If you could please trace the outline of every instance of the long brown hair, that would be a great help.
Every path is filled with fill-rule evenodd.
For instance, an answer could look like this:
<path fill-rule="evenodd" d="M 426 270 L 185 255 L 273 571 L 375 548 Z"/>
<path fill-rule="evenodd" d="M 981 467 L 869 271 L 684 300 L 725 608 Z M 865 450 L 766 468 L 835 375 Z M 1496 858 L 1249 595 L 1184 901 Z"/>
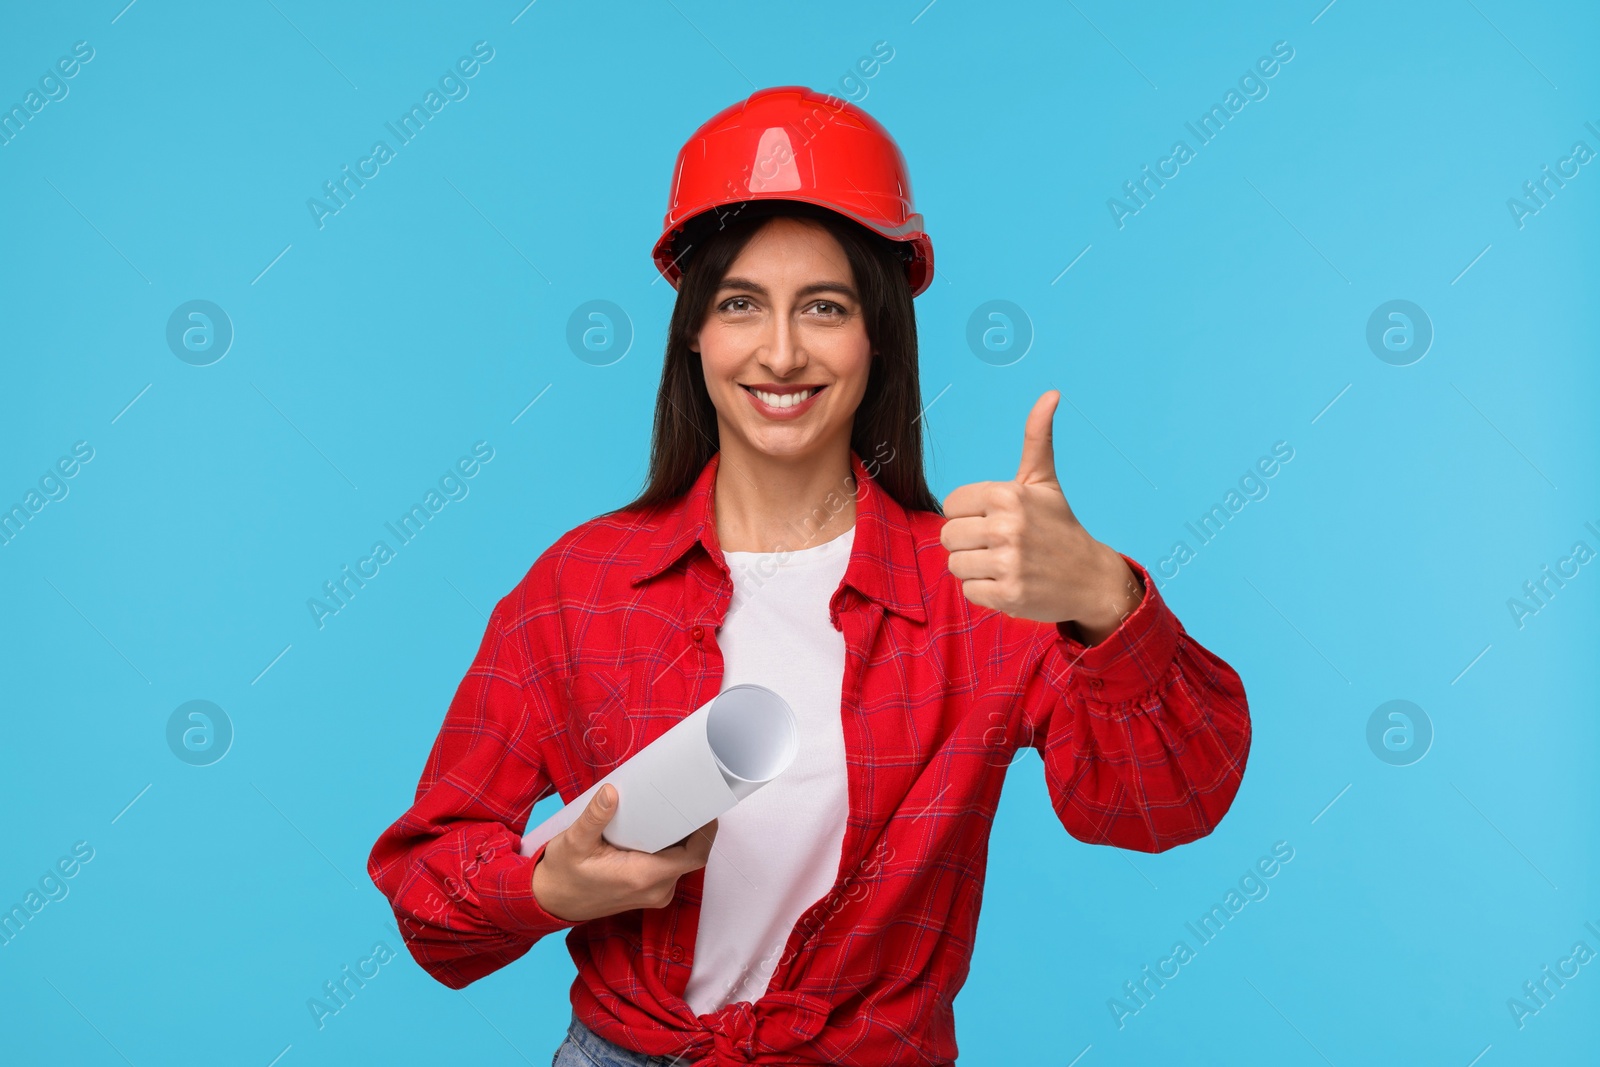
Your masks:
<path fill-rule="evenodd" d="M 915 313 L 900 244 L 884 238 L 837 213 L 805 203 L 789 201 L 753 201 L 697 217 L 676 242 L 683 273 L 670 322 L 655 413 L 650 465 L 641 495 L 616 511 L 665 503 L 685 493 L 720 446 L 716 412 L 706 387 L 700 355 L 688 347 L 701 329 L 717 289 L 744 245 L 775 215 L 816 219 L 838 240 L 846 255 L 862 302 L 865 326 L 873 351 L 866 390 L 852 422 L 851 447 L 861 457 L 875 483 L 906 509 L 943 512 L 925 481 L 920 419 L 921 405 Z"/>

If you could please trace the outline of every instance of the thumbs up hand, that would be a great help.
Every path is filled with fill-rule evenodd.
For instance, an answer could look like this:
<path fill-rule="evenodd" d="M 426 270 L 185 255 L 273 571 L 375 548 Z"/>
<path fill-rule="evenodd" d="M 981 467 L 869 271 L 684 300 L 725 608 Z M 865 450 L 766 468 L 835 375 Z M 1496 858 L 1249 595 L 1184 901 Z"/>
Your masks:
<path fill-rule="evenodd" d="M 1053 389 L 1039 398 L 1027 418 L 1021 463 L 1014 480 L 977 482 L 956 488 L 942 502 L 946 520 L 940 541 L 950 553 L 949 569 L 962 583 L 963 593 L 971 602 L 1014 617 L 1052 623 L 1072 623 L 1080 639 L 1091 645 L 1106 638 L 1141 601 L 1144 589 L 1119 552 L 1094 539 L 1074 516 L 1056 476 L 1051 422 L 1061 394 Z"/>

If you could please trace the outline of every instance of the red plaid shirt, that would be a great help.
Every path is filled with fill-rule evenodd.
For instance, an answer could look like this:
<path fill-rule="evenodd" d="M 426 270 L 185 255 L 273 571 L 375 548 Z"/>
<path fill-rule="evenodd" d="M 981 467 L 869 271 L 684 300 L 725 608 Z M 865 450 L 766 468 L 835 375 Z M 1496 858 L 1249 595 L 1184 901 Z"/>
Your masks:
<path fill-rule="evenodd" d="M 597 517 L 558 538 L 494 610 L 475 660 L 460 684 L 423 770 L 413 806 L 379 837 L 370 855 L 369 875 L 391 902 L 409 951 L 435 979 L 457 989 L 512 962 L 547 934 L 563 930 L 578 972 L 570 996 L 578 1019 L 615 1044 L 700 1067 L 744 1064 L 946 1065 L 958 1056 L 952 1002 L 967 976 L 982 895 L 988 839 L 1007 766 L 1024 744 L 1040 752 L 1052 807 L 1067 832 L 1082 841 L 1154 853 L 1207 835 L 1228 811 L 1245 769 L 1252 730 L 1239 674 L 1187 634 L 1141 565 L 1123 556 L 1146 586 L 1141 603 L 1104 642 L 1086 647 L 1059 625 L 1017 619 L 967 602 L 940 543 L 941 515 L 904 509 L 876 485 L 858 455 L 851 453 L 858 494 L 854 544 L 844 577 L 828 606 L 847 648 L 840 713 L 846 742 L 849 810 L 837 880 L 766 959 L 773 972 L 766 995 L 696 1017 L 682 997 L 693 962 L 704 870 L 681 877 L 672 903 L 573 924 L 544 912 L 532 893 L 531 871 L 544 850 L 523 858 L 518 844 L 534 803 L 556 791 L 565 802 L 719 692 L 723 671 L 716 631 L 729 606 L 733 586 L 716 535 L 712 495 L 720 454 L 713 455 L 689 492 L 664 506 Z"/>

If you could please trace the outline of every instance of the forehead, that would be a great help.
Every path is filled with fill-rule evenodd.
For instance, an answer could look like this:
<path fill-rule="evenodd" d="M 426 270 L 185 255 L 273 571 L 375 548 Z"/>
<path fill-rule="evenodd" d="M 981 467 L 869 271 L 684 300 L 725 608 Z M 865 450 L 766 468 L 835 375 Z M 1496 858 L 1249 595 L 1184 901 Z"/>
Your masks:
<path fill-rule="evenodd" d="M 728 274 L 750 277 L 758 273 L 774 277 L 796 277 L 824 273 L 846 279 L 850 277 L 848 257 L 840 244 L 822 224 L 811 220 L 779 216 L 767 221 L 748 241 L 730 266 Z"/>

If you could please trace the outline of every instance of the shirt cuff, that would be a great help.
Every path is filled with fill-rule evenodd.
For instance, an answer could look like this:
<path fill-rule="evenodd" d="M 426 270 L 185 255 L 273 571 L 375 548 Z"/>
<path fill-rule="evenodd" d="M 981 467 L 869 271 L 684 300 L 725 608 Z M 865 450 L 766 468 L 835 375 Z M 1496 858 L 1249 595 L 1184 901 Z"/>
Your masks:
<path fill-rule="evenodd" d="M 537 938 L 577 925 L 577 921 L 570 921 L 554 916 L 542 908 L 533 892 L 532 875 L 534 868 L 544 855 L 546 842 L 524 861 L 513 864 L 493 876 L 480 894 L 480 904 L 487 919 L 500 929 L 527 937 Z"/>
<path fill-rule="evenodd" d="M 1115 704 L 1137 699 L 1159 684 L 1167 673 L 1175 657 L 1183 629 L 1146 570 L 1134 559 L 1118 552 L 1145 587 L 1140 604 L 1105 639 L 1091 646 L 1071 636 L 1069 623 L 1055 623 L 1059 649 L 1072 673 L 1087 687 L 1086 697 L 1091 704 Z"/>

